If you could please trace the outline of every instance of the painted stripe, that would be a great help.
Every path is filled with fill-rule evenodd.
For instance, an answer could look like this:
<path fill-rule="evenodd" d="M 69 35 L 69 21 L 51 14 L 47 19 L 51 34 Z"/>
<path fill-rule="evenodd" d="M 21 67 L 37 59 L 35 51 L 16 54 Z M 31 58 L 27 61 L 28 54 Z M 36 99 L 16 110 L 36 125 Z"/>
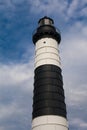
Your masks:
<path fill-rule="evenodd" d="M 35 55 L 38 55 L 42 53 L 49 52 L 53 53 L 56 52 L 54 53 L 59 54 L 59 52 L 58 48 L 53 47 L 49 46 L 42 46 L 44 47 L 37 48 L 35 51 Z"/>
<path fill-rule="evenodd" d="M 44 58 L 46 59 L 42 59 L 37 62 L 36 62 L 34 67 L 36 68 L 42 65 L 44 65 L 48 64 L 52 65 L 52 64 L 60 67 L 61 69 L 61 63 L 54 59 L 50 59 L 52 58 L 48 59 Z"/>
<path fill-rule="evenodd" d="M 39 40 L 36 42 L 36 45 L 35 50 L 36 50 L 42 47 L 50 47 L 53 48 L 51 47 L 56 48 L 58 49 L 58 44 L 56 40 L 51 38 L 43 38 Z"/>
<path fill-rule="evenodd" d="M 64 91 L 63 88 L 62 88 L 59 86 L 45 85 L 44 87 L 43 85 L 41 86 L 37 87 L 39 86 L 35 86 L 34 90 L 34 94 L 39 96 L 39 94 L 48 92 L 52 93 L 52 92 L 60 96 L 63 96 L 63 98 L 65 98 L 64 95 Z"/>
<path fill-rule="evenodd" d="M 43 26 L 38 27 L 34 34 L 32 39 L 34 44 L 36 44 L 36 43 L 39 39 L 48 38 L 46 37 L 51 38 L 52 38 L 56 40 L 58 43 L 59 44 L 61 40 L 61 36 L 59 31 L 56 30 L 54 26 L 47 25 L 43 25 Z"/>
<path fill-rule="evenodd" d="M 35 72 L 34 81 L 34 89 L 33 106 L 33 111 L 32 115 L 34 119 L 35 118 L 39 116 L 46 115 L 60 115 L 58 116 L 66 117 L 66 110 L 65 99 L 63 87 L 63 82 L 61 73 L 61 69 L 57 66 L 53 65 L 42 65 L 35 69 L 34 74 Z"/>
<path fill-rule="evenodd" d="M 53 53 L 47 52 L 43 52 L 45 53 L 41 53 L 37 55 L 36 55 L 35 59 L 39 60 L 45 58 L 45 57 L 50 59 L 50 57 L 55 59 L 59 61 L 60 59 L 58 56 L 58 54 L 54 52 L 55 53 L 51 52 Z"/>
<path fill-rule="evenodd" d="M 41 116 L 34 119 L 33 118 L 32 125 L 32 129 L 35 130 L 68 130 L 68 123 L 66 119 L 62 117 L 53 115 L 48 115 L 50 116 Z"/>
<path fill-rule="evenodd" d="M 44 72 L 47 71 L 45 72 L 49 71 L 56 72 L 60 74 L 61 73 L 62 73 L 61 67 L 60 69 L 59 67 L 54 65 L 48 65 L 50 64 L 46 65 L 43 65 L 35 69 L 35 73 L 36 75 L 39 71 L 40 73 L 44 71 Z"/>
<path fill-rule="evenodd" d="M 39 40 L 38 40 L 36 44 L 35 53 L 35 68 L 39 67 L 40 66 L 46 64 L 51 64 L 59 66 L 61 69 L 61 65 L 60 58 L 58 48 L 58 44 L 56 40 L 51 38 L 44 38 Z"/>
<path fill-rule="evenodd" d="M 44 100 L 47 101 L 45 100 L 49 101 L 51 100 L 55 101 L 53 100 L 57 101 L 56 100 L 60 102 L 64 102 L 64 97 L 58 93 L 53 93 L 49 92 L 45 91 L 47 92 L 39 93 L 37 96 L 36 93 L 33 99 L 34 99 L 34 104 L 37 102 L 43 102 Z M 37 98 L 36 99 L 36 97 L 37 97 Z"/>

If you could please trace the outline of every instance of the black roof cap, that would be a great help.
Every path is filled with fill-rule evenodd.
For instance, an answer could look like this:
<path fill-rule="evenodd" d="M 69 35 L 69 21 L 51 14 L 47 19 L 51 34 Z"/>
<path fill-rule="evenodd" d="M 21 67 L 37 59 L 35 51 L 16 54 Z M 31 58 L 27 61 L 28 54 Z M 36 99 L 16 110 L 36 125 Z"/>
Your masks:
<path fill-rule="evenodd" d="M 47 19 L 52 22 L 53 25 L 54 23 L 53 19 L 52 19 L 49 17 L 45 16 L 39 20 L 38 23 L 39 25 L 40 23 L 40 22 L 46 19 Z"/>

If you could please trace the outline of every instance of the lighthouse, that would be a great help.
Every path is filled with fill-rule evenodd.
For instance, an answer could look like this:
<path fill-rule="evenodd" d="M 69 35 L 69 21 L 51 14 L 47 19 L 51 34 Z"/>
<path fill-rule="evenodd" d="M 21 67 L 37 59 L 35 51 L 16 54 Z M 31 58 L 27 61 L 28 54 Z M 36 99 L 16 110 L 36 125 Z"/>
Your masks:
<path fill-rule="evenodd" d="M 62 74 L 61 63 L 59 53 L 59 46 L 61 39 L 61 35 L 58 29 L 54 26 L 54 20 L 46 16 L 42 18 L 41 18 L 38 23 L 38 26 L 33 35 L 32 39 L 35 46 L 35 59 L 34 78 L 34 83 L 33 98 L 33 102 L 32 121 L 32 130 L 68 130 L 67 115 L 66 108 L 64 91 L 63 86 L 63 81 Z"/>

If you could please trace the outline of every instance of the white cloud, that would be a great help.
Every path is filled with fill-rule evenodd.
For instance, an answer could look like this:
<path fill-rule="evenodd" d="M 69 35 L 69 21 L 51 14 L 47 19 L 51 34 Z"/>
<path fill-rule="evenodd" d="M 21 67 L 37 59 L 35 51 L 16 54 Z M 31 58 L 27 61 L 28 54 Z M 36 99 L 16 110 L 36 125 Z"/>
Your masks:
<path fill-rule="evenodd" d="M 29 64 L 11 64 L 7 65 L 1 64 L 0 67 L 0 84 L 5 84 L 4 80 L 5 82 L 5 79 L 8 83 L 12 83 L 13 80 L 13 85 L 15 83 L 19 83 L 20 82 L 28 79 L 32 77 L 33 76 L 31 68 L 31 65 Z"/>
<path fill-rule="evenodd" d="M 63 55 L 66 59 L 67 60 L 63 60 L 64 64 L 64 66 L 67 66 L 68 68 L 68 65 L 77 66 L 78 65 L 82 65 L 83 64 L 84 66 L 84 62 L 86 64 L 87 51 L 86 46 L 86 39 L 82 38 L 83 37 L 79 37 L 76 35 L 75 37 L 75 35 L 71 37 L 70 36 L 69 34 L 67 38 L 66 36 L 66 41 L 63 41 L 61 42 L 65 42 L 61 44 L 65 44 L 63 48 L 64 49 L 62 53 L 63 53 Z"/>
<path fill-rule="evenodd" d="M 72 120 L 71 121 L 72 126 L 73 125 L 77 125 L 78 127 L 82 129 L 87 128 L 87 122 L 86 122 L 81 119 L 77 118 Z"/>
<path fill-rule="evenodd" d="M 82 16 L 87 17 L 86 11 L 87 13 L 87 7 L 85 7 L 81 9 L 83 10 L 80 11 L 80 16 Z"/>
<path fill-rule="evenodd" d="M 3 126 L 0 126 L 0 130 L 5 130 L 4 127 L 5 126 L 1 127 Z"/>
<path fill-rule="evenodd" d="M 33 85 L 33 71 L 34 67 L 33 65 L 32 58 L 30 62 L 29 60 L 29 63 L 21 64 L 23 63 L 17 64 L 10 64 L 6 65 L 4 64 L 0 64 L 0 114 L 0 130 L 13 129 L 21 127 L 21 124 L 27 127 L 27 124 L 31 122 L 32 115 L 31 112 L 32 103 Z M 15 127 L 15 120 L 17 124 Z M 31 92 L 32 90 L 32 94 Z"/>
<path fill-rule="evenodd" d="M 83 122 L 83 123 L 79 125 L 83 128 L 87 128 L 87 122 Z"/>
<path fill-rule="evenodd" d="M 74 106 L 79 108 L 79 106 L 83 108 L 84 110 L 84 107 L 82 107 L 86 105 L 87 91 L 87 87 L 86 89 L 87 83 L 87 65 L 87 50 L 86 46 L 87 42 L 87 39 L 82 29 L 86 27 L 82 24 L 78 22 L 72 27 L 71 27 L 67 34 L 66 33 L 62 39 L 62 42 L 60 46 L 61 47 L 60 49 L 62 62 L 63 70 L 64 86 L 66 95 L 66 99 L 68 106 Z"/>
<path fill-rule="evenodd" d="M 84 1 L 80 0 L 79 1 L 79 3 L 82 7 L 86 5 L 87 4 L 87 0 L 82 0 Z"/>
<path fill-rule="evenodd" d="M 87 36 L 87 26 L 85 27 L 84 28 L 83 26 L 82 31 L 85 36 Z"/>
<path fill-rule="evenodd" d="M 80 37 L 80 39 L 85 40 L 86 39 L 87 41 L 87 36 L 86 38 L 87 34 L 87 25 L 84 23 L 80 21 L 76 21 L 70 29 L 72 31 L 70 32 L 72 35 L 75 35 L 76 32 L 76 35 Z M 72 34 L 72 33 L 73 33 L 74 34 Z M 77 38 L 78 38 L 78 37 L 77 36 Z"/>
<path fill-rule="evenodd" d="M 79 0 L 72 0 L 72 1 L 68 9 L 67 13 L 69 17 L 72 17 L 74 14 L 78 6 Z"/>
<path fill-rule="evenodd" d="M 20 109 L 17 109 L 17 105 L 13 103 L 12 104 L 4 106 L 5 105 L 0 105 L 0 110 L 1 112 L 0 117 L 0 121 L 2 118 L 2 120 L 6 118 L 7 118 L 12 115 L 15 111 L 17 112 L 19 111 L 16 111 Z M 21 113 L 21 110 L 20 111 Z"/>
<path fill-rule="evenodd" d="M 0 89 L 1 87 L 16 86 L 20 86 L 20 84 L 24 84 L 25 87 L 23 88 L 30 90 L 28 89 L 32 89 L 31 87 L 33 83 L 33 74 L 34 76 L 33 71 L 33 65 L 31 60 L 29 63 L 23 64 L 10 64 L 8 65 L 0 64 Z M 32 83 L 30 82 L 31 80 L 32 82 Z M 31 85 L 28 84 L 31 83 Z"/>
<path fill-rule="evenodd" d="M 67 97 L 66 96 L 67 102 L 68 107 L 69 106 L 73 106 L 77 108 L 77 107 L 82 106 L 81 108 L 84 109 L 83 105 L 86 105 L 87 91 L 86 87 L 87 85 L 87 84 L 85 85 L 81 85 L 77 84 L 73 85 L 73 83 L 69 84 L 67 84 L 68 86 L 67 85 L 68 90 L 66 89 L 65 89 L 67 92 L 66 91 Z M 68 81 L 67 80 L 67 82 L 68 82 Z"/>
<path fill-rule="evenodd" d="M 26 101 L 26 100 L 25 98 L 24 101 L 23 99 L 22 103 L 23 101 L 26 102 L 24 105 L 24 102 L 22 105 L 22 107 L 19 102 L 15 101 L 17 102 L 14 102 L 14 99 L 10 104 L 0 105 L 0 113 L 1 111 L 0 118 L 0 130 L 6 130 L 13 129 L 17 128 L 18 130 L 19 126 L 23 128 L 23 127 L 27 128 L 26 127 L 29 122 L 31 122 L 31 114 L 32 116 L 31 111 L 31 106 L 30 108 L 28 102 L 27 102 Z M 22 100 L 21 98 L 20 102 Z M 29 102 L 30 100 L 30 99 L 28 100 Z"/>
<path fill-rule="evenodd" d="M 67 16 L 68 20 L 70 18 L 77 18 L 83 16 L 83 17 L 87 16 L 86 14 L 87 10 L 87 7 L 85 6 L 87 3 L 87 1 L 85 0 L 81 1 L 83 0 L 72 0 L 72 1 L 67 9 Z"/>
<path fill-rule="evenodd" d="M 79 18 L 81 16 L 86 17 L 87 7 L 86 9 L 85 4 L 87 4 L 87 1 L 86 0 L 80 1 L 82 0 L 72 0 L 72 2 L 70 3 L 67 1 L 63 0 L 59 1 L 61 0 L 50 0 L 52 1 L 48 0 L 49 1 L 43 0 L 44 1 L 40 0 L 34 0 L 36 1 L 28 0 L 18 0 L 20 1 L 14 0 L 4 0 L 1 5 L 1 9 L 3 4 L 4 6 L 5 4 L 5 10 L 7 6 L 8 7 L 9 7 L 15 10 L 16 5 L 25 3 L 29 4 L 29 8 L 31 13 L 38 14 L 49 15 L 53 15 L 60 19 L 61 17 L 62 19 L 62 20 L 66 22 L 70 20 L 68 19 L 75 18 Z"/>
<path fill-rule="evenodd" d="M 29 2 L 31 5 L 30 9 L 32 13 L 36 14 L 51 15 L 55 16 L 56 18 L 60 20 L 60 19 L 64 21 L 65 23 L 69 22 L 70 18 L 71 20 L 73 19 L 77 19 L 82 17 L 86 17 L 87 16 L 86 14 L 87 10 L 86 12 L 87 8 L 85 6 L 86 3 L 87 5 L 87 1 L 83 0 L 84 1 L 78 0 L 72 0 L 70 4 L 68 1 L 63 0 L 59 1 L 61 0 L 51 0 L 53 1 L 47 0 L 49 1 L 43 0 L 44 1 L 40 0 L 36 0 L 36 1 L 29 0 Z M 74 20 L 73 21 L 74 23 Z"/>
<path fill-rule="evenodd" d="M 63 0 L 59 1 L 60 0 L 55 0 L 49 1 L 51 0 L 45 1 L 46 0 L 41 1 L 43 0 L 39 0 L 33 1 L 32 0 L 30 1 L 32 6 L 31 7 L 32 12 L 36 13 L 40 13 L 43 12 L 47 14 L 59 13 L 57 14 L 61 13 L 61 15 L 63 11 L 64 13 L 65 8 L 66 10 L 67 2 Z M 38 9 L 37 10 L 37 8 L 38 8 Z"/>

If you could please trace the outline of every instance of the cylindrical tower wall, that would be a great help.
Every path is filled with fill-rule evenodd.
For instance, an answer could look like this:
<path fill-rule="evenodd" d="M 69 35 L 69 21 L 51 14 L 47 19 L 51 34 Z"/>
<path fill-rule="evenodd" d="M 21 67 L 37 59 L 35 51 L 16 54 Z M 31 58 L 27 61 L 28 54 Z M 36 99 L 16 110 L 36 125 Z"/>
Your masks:
<path fill-rule="evenodd" d="M 58 33 L 56 31 L 55 27 L 52 27 L 52 28 L 54 28 L 53 36 L 52 33 L 49 31 L 53 31 L 51 29 L 50 30 L 51 26 L 50 24 L 50 29 L 49 27 L 47 27 L 48 31 L 46 30 L 46 34 L 44 29 L 42 29 L 42 26 L 46 29 L 47 28 L 45 27 L 49 25 L 44 25 L 44 26 L 42 24 L 46 22 L 43 22 L 40 24 L 41 26 L 41 31 L 39 26 L 39 32 L 38 30 L 34 36 L 33 35 L 33 39 L 35 46 L 35 62 L 34 81 L 34 90 L 33 103 L 32 122 L 32 130 L 68 130 L 67 117 L 65 99 L 63 85 L 62 72 L 61 68 L 61 64 L 58 47 L 60 39 L 57 39 L 60 37 Z M 42 32 L 43 33 L 40 32 L 44 30 L 44 33 Z M 50 20 L 49 18 L 48 22 Z M 46 24 L 48 23 L 47 21 Z M 43 19 L 44 21 L 44 18 Z M 53 24 L 53 21 L 52 22 Z"/>

